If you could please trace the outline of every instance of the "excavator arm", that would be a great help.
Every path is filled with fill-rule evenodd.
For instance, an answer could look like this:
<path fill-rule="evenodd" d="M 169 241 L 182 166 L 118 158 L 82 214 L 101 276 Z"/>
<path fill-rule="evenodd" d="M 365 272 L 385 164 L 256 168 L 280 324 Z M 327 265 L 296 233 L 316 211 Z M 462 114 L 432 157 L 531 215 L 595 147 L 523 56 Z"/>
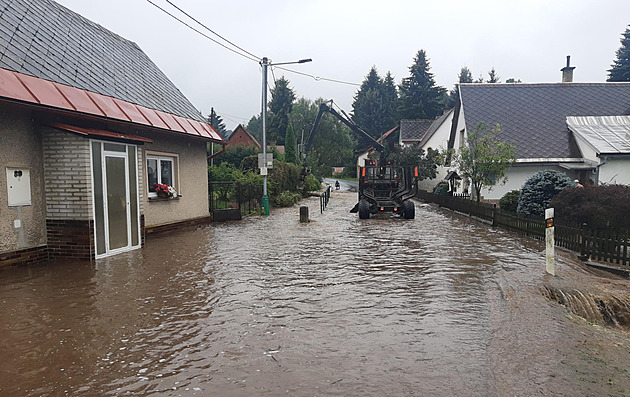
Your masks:
<path fill-rule="evenodd" d="M 343 115 L 337 112 L 332 106 L 332 99 L 331 101 L 320 103 L 319 111 L 316 118 L 303 149 L 301 153 L 304 167 L 306 167 L 306 154 L 310 151 L 314 138 L 317 133 L 323 114 L 327 112 L 334 116 L 347 126 L 358 136 L 368 141 L 373 146 L 376 151 L 380 152 L 382 157 L 384 152 L 384 146 L 373 138 L 354 123 L 350 119 L 342 110 Z"/>

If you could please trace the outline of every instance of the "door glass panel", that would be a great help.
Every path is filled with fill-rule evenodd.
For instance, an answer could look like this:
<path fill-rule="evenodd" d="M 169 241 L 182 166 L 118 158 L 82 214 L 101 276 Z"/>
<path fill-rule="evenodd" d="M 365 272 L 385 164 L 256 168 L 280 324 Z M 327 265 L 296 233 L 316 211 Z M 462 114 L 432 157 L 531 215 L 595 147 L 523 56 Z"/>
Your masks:
<path fill-rule="evenodd" d="M 147 159 L 147 168 L 148 178 L 149 192 L 155 192 L 156 185 L 158 182 L 157 166 L 158 162 L 157 159 Z"/>
<path fill-rule="evenodd" d="M 117 157 L 106 157 L 106 177 L 108 214 L 109 232 L 109 249 L 112 250 L 119 248 L 128 246 L 127 209 L 126 195 L 125 164 L 125 158 Z"/>
<path fill-rule="evenodd" d="M 168 160 L 162 160 L 160 161 L 161 173 L 161 183 L 164 184 L 173 186 L 173 162 Z"/>
<path fill-rule="evenodd" d="M 93 179 L 94 195 L 94 213 L 96 248 L 96 253 L 99 255 L 106 253 L 105 234 L 105 223 L 103 191 L 102 159 L 101 142 L 92 142 Z"/>
<path fill-rule="evenodd" d="M 136 247 L 139 243 L 138 222 L 138 190 L 137 186 L 136 147 L 129 145 L 128 150 L 129 186 L 130 208 L 131 238 L 131 245 Z"/>

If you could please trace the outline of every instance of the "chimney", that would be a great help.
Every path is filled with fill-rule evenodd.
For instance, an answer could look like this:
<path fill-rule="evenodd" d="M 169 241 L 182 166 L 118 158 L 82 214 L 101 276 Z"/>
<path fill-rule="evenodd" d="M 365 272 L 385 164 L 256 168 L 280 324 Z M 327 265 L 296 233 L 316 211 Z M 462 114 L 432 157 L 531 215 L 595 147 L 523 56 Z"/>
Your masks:
<path fill-rule="evenodd" d="M 570 66 L 570 55 L 568 55 L 567 58 L 567 63 L 565 67 L 561 69 L 562 73 L 562 82 L 573 82 L 573 71 L 575 67 Z"/>

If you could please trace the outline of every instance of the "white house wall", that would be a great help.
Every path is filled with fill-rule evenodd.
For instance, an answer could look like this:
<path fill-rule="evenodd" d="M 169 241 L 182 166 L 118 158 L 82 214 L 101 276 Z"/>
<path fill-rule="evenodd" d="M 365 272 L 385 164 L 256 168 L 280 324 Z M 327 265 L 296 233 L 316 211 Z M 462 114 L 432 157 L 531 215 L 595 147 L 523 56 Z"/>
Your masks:
<path fill-rule="evenodd" d="M 583 139 L 577 134 L 572 134 L 575 138 L 579 148 L 582 154 L 583 158 L 599 163 L 600 159 L 597 157 L 597 153 L 592 146 L 591 146 Z"/>
<path fill-rule="evenodd" d="M 483 188 L 481 192 L 483 199 L 488 200 L 498 200 L 506 193 L 513 190 L 520 190 L 527 179 L 529 178 L 537 172 L 548 170 L 558 171 L 566 174 L 569 178 L 574 179 L 576 178 L 575 173 L 555 165 L 518 165 L 508 168 L 507 173 L 508 178 L 507 182 L 503 185 L 500 184 L 493 186 L 491 190 Z"/>
<path fill-rule="evenodd" d="M 630 159 L 617 159 L 613 157 L 609 157 L 604 165 L 601 166 L 599 170 L 599 184 L 617 184 L 630 185 Z"/>

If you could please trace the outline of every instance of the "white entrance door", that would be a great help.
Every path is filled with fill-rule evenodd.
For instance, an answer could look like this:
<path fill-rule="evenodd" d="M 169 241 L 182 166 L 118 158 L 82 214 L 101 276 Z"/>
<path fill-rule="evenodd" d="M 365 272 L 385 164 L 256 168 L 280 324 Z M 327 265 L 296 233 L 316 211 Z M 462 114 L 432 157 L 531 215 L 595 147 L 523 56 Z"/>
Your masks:
<path fill-rule="evenodd" d="M 131 145 L 92 141 L 92 160 L 96 257 L 102 257 L 140 247 L 139 228 L 137 167 L 136 147 Z"/>

